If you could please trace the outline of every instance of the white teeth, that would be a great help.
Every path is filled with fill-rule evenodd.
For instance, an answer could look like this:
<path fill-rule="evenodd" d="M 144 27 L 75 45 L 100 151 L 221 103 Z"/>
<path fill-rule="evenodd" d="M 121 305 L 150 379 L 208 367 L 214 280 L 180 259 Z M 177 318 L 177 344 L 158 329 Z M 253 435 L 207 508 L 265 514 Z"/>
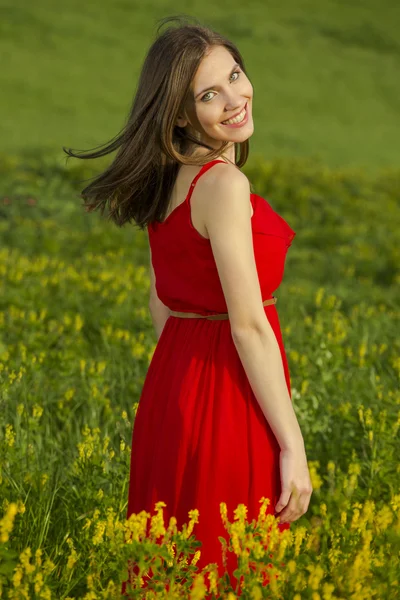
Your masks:
<path fill-rule="evenodd" d="M 227 120 L 222 122 L 224 124 L 231 124 L 240 123 L 245 117 L 246 111 L 245 107 L 240 114 L 236 117 L 232 119 Z"/>

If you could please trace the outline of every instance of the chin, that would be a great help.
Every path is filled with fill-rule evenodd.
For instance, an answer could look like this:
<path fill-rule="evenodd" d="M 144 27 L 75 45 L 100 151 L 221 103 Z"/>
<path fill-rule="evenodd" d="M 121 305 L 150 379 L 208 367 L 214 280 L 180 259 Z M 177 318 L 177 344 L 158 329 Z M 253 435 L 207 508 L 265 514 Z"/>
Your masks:
<path fill-rule="evenodd" d="M 254 131 L 254 127 L 252 127 L 247 129 L 247 130 L 240 134 L 234 135 L 228 138 L 228 141 L 230 141 L 233 143 L 240 143 L 245 141 L 251 137 L 253 135 Z M 225 138 L 224 141 L 227 141 L 227 138 Z"/>

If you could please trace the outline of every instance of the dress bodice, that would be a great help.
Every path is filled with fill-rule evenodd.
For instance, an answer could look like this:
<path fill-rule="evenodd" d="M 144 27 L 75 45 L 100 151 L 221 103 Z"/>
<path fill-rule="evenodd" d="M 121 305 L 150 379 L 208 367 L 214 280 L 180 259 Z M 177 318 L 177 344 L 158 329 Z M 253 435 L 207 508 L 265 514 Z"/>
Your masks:
<path fill-rule="evenodd" d="M 149 225 L 148 232 L 156 283 L 156 289 L 159 299 L 173 311 L 193 312 L 205 315 L 228 311 L 213 254 L 210 240 L 202 236 L 193 225 L 191 218 L 190 198 L 198 178 L 216 163 L 225 161 L 215 160 L 205 164 L 193 180 L 185 201 L 176 207 L 163 223 L 155 222 Z M 254 254 L 263 300 L 271 297 L 273 293 L 279 286 L 283 278 L 286 254 L 296 234 L 286 221 L 278 214 L 264 198 L 251 192 L 250 198 L 253 208 L 252 225 Z"/>

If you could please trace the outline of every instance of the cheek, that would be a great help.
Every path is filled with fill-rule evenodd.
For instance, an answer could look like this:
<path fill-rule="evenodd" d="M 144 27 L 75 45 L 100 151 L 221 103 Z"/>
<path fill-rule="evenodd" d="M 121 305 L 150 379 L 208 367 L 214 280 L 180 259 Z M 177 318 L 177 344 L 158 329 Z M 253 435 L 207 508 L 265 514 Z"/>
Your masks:
<path fill-rule="evenodd" d="M 214 108 L 208 107 L 209 110 L 199 111 L 199 116 L 200 124 L 205 128 L 211 128 L 217 123 L 219 123 L 221 111 L 215 110 Z"/>
<path fill-rule="evenodd" d="M 249 97 L 252 97 L 253 95 L 253 87 L 249 79 L 247 78 L 246 78 L 242 80 L 242 86 L 241 90 L 243 94 Z"/>
<path fill-rule="evenodd" d="M 248 83 L 245 87 L 245 95 L 251 98 L 253 97 L 253 88 L 249 81 Z"/>

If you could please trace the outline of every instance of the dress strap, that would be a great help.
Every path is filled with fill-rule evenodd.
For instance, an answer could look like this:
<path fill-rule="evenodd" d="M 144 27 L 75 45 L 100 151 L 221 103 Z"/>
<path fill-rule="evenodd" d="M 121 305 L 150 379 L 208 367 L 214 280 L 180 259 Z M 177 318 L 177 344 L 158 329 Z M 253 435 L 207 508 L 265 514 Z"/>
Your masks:
<path fill-rule="evenodd" d="M 202 166 L 200 170 L 194 178 L 190 186 L 190 188 L 186 198 L 186 202 L 189 207 L 190 205 L 190 199 L 194 188 L 198 179 L 210 168 L 215 164 L 221 162 L 227 164 L 226 161 L 220 159 L 216 159 L 209 162 Z"/>

